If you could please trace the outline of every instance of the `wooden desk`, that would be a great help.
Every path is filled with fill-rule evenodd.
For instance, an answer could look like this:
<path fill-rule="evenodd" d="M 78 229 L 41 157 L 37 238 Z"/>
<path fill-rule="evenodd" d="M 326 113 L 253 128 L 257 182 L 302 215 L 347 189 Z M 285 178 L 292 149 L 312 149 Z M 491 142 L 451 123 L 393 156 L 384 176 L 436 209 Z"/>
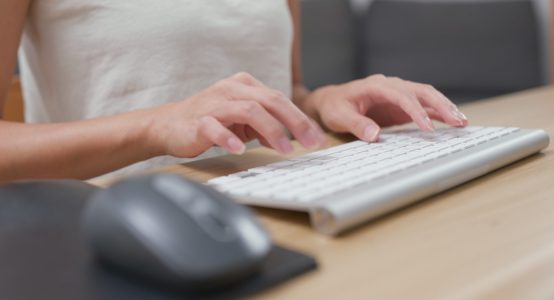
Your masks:
<path fill-rule="evenodd" d="M 307 215 L 292 212 L 264 209 L 255 210 L 277 243 L 301 250 L 316 256 L 320 264 L 320 270 L 260 295 L 269 299 L 466 299 L 470 298 L 503 299 L 554 299 L 554 158 L 552 145 L 541 154 L 534 156 L 366 225 L 344 236 L 333 238 L 322 236 L 311 230 Z M 554 88 L 544 88 L 467 105 L 462 108 L 473 124 L 495 126 L 514 126 L 530 128 L 544 128 L 554 138 Z M 278 160 L 274 152 L 264 149 L 255 149 L 242 156 L 210 159 L 164 169 L 202 180 Z M 334 144 L 341 141 L 333 137 Z"/>

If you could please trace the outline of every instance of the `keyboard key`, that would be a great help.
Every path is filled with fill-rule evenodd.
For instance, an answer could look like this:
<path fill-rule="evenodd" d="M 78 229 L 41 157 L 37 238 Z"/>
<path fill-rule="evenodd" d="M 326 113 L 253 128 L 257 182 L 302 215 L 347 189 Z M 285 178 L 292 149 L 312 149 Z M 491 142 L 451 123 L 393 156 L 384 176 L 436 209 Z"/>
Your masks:
<path fill-rule="evenodd" d="M 373 182 L 420 165 L 458 153 L 518 131 L 518 128 L 480 127 L 468 127 L 466 128 L 441 128 L 432 133 L 415 130 L 404 130 L 393 133 L 382 133 L 379 143 L 371 143 L 357 141 L 333 147 L 283 161 L 212 179 L 206 183 L 212 185 L 221 191 L 237 197 L 245 196 L 278 201 L 310 203 L 361 184 Z"/>

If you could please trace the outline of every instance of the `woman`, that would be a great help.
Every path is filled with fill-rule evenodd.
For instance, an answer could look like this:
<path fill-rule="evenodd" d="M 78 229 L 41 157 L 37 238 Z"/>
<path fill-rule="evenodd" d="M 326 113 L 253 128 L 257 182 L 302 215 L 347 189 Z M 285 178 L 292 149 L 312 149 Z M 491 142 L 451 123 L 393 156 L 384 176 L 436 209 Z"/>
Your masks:
<path fill-rule="evenodd" d="M 338 85 L 326 86 L 310 92 L 303 86 L 300 68 L 298 31 L 299 15 L 298 3 L 294 0 L 251 1 L 243 0 L 223 0 L 215 1 L 181 0 L 156 1 L 146 0 L 122 1 L 100 0 L 2 0 L 0 6 L 0 95 L 5 95 L 16 59 L 16 53 L 21 39 L 19 54 L 25 100 L 27 125 L 0 121 L 0 181 L 33 178 L 57 177 L 90 178 L 142 161 L 167 155 L 179 158 L 207 157 L 220 154 L 214 144 L 236 155 L 245 151 L 245 142 L 255 139 L 284 154 L 293 151 L 286 129 L 305 147 L 315 149 L 326 142 L 319 124 L 335 132 L 350 132 L 360 139 L 370 142 L 378 139 L 380 127 L 414 121 L 422 130 L 433 131 L 432 118 L 454 126 L 466 126 L 467 120 L 447 98 L 430 86 L 378 75 Z M 144 168 L 176 162 L 163 157 L 135 167 Z"/>

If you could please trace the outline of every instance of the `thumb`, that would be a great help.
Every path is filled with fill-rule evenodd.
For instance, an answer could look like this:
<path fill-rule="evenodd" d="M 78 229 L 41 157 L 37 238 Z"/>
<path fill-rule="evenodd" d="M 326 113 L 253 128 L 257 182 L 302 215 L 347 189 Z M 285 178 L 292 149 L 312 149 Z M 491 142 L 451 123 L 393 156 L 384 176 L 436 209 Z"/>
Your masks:
<path fill-rule="evenodd" d="M 335 126 L 330 126 L 330 129 L 338 129 L 338 131 L 346 131 L 351 133 L 361 140 L 368 142 L 374 142 L 378 140 L 379 135 L 380 131 L 380 127 L 376 122 L 369 118 L 363 115 L 355 109 L 346 109 L 341 111 L 333 122 Z"/>

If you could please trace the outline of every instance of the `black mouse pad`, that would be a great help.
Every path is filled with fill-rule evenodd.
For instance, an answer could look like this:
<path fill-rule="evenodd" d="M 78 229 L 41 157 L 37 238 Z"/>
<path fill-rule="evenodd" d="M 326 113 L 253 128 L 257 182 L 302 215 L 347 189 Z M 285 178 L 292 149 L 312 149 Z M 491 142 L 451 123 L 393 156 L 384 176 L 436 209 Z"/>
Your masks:
<path fill-rule="evenodd" d="M 169 291 L 128 278 L 104 267 L 96 261 L 81 233 L 80 217 L 88 197 L 96 188 L 78 181 L 41 181 L 17 183 L 0 187 L 0 299 L 84 299 L 128 299 L 143 300 L 160 299 L 238 298 L 254 294 L 316 268 L 316 261 L 309 256 L 277 246 L 273 248 L 260 273 L 238 285 L 219 291 L 211 291 L 202 295 L 189 292 Z"/>

